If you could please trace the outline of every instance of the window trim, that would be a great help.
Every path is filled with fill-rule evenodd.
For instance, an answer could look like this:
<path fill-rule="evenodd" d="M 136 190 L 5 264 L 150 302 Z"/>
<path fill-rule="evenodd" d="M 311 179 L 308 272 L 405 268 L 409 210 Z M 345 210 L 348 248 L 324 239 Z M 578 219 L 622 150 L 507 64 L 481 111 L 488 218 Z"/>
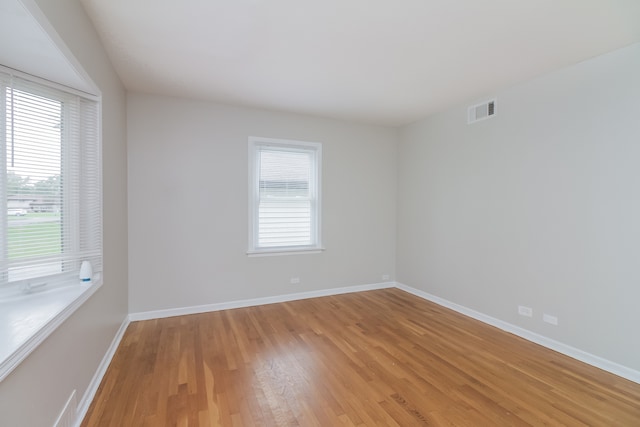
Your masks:
<path fill-rule="evenodd" d="M 321 202 L 322 196 L 321 176 L 322 168 L 322 144 L 315 142 L 269 138 L 250 136 L 248 143 L 248 246 L 247 256 L 270 256 L 319 253 L 323 251 L 321 219 L 322 206 Z M 315 194 L 312 198 L 312 208 L 311 213 L 312 217 L 311 232 L 314 243 L 310 245 L 266 247 L 258 247 L 258 218 L 259 196 L 259 185 L 258 156 L 260 147 L 270 147 L 286 151 L 313 151 L 315 159 L 312 170 Z"/>

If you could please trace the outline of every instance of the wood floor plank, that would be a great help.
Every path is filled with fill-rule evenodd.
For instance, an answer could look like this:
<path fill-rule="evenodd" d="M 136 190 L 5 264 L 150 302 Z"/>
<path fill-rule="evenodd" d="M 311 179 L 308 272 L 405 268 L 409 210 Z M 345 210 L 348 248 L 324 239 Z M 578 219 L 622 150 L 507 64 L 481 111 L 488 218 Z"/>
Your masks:
<path fill-rule="evenodd" d="M 206 427 L 223 426 L 565 426 L 640 426 L 640 385 L 608 373 L 396 289 L 387 289 L 132 323 L 127 330 L 83 422 L 82 427 L 171 426 Z"/>

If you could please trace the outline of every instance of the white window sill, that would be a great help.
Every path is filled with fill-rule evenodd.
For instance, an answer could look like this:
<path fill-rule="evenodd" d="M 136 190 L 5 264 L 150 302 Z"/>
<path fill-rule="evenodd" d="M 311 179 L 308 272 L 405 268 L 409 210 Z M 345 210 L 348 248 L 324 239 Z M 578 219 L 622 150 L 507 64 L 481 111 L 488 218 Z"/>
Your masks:
<path fill-rule="evenodd" d="M 65 320 L 91 296 L 100 286 L 101 282 L 93 282 L 89 284 L 75 284 L 42 291 L 8 297 L 0 298 L 0 382 L 14 369 Z"/>
<path fill-rule="evenodd" d="M 313 248 L 296 249 L 292 248 L 282 248 L 259 250 L 253 250 L 247 251 L 247 255 L 250 257 L 276 256 L 289 255 L 316 254 L 322 252 L 326 249 L 322 247 L 315 247 Z"/>

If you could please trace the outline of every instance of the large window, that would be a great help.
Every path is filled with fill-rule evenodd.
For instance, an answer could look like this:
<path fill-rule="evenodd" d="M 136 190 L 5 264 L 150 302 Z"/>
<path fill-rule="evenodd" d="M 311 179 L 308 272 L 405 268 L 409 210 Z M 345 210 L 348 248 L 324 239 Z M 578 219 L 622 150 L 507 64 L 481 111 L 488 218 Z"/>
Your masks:
<path fill-rule="evenodd" d="M 317 143 L 303 142 L 251 137 L 249 141 L 249 167 L 250 207 L 249 254 L 293 252 L 302 251 L 316 251 L 321 249 L 320 232 L 320 191 L 321 145 Z"/>
<path fill-rule="evenodd" d="M 6 290 L 13 287 L 23 291 L 29 291 L 77 282 L 81 263 L 88 260 L 93 268 L 94 280 L 100 280 L 102 268 L 101 185 L 100 149 L 98 131 L 98 101 L 87 96 L 14 76 L 0 69 L 0 205 L 0 287 Z"/>

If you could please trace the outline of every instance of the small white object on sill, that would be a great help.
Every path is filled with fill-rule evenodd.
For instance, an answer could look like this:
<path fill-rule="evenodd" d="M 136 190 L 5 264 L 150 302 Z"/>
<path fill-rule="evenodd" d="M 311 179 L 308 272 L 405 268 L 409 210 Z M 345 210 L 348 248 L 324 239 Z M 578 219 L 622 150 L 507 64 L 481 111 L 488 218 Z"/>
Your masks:
<path fill-rule="evenodd" d="M 80 271 L 79 274 L 79 279 L 83 282 L 90 282 L 92 278 L 93 275 L 91 263 L 88 261 L 83 261 L 81 265 Z"/>

